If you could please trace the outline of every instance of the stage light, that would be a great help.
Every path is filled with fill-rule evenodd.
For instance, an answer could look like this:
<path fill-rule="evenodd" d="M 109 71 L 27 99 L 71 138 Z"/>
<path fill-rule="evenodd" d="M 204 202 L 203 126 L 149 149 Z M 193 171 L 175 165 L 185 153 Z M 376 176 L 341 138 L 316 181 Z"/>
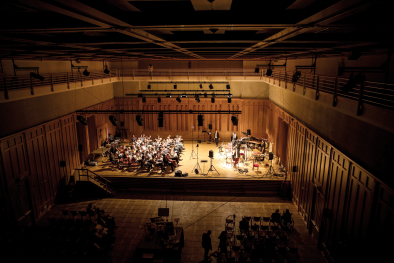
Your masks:
<path fill-rule="evenodd" d="M 166 97 L 170 97 L 171 99 L 171 94 L 169 92 L 166 96 Z"/>
<path fill-rule="evenodd" d="M 142 102 L 145 103 L 146 101 L 146 97 L 142 97 Z"/>
<path fill-rule="evenodd" d="M 105 74 L 109 74 L 110 72 L 107 67 L 106 65 L 104 71 Z"/>
<path fill-rule="evenodd" d="M 228 98 L 232 98 L 232 94 L 229 93 L 228 96 Z"/>
<path fill-rule="evenodd" d="M 195 95 L 195 99 L 197 103 L 198 102 L 199 104 L 200 100 L 200 99 L 198 95 Z"/>
<path fill-rule="evenodd" d="M 151 84 L 147 85 L 147 89 L 151 89 L 151 85 L 149 85 Z"/>
<path fill-rule="evenodd" d="M 177 102 L 181 103 L 181 101 L 180 97 L 177 97 L 176 100 Z"/>
<path fill-rule="evenodd" d="M 204 98 L 207 98 L 208 96 L 208 94 L 206 93 L 204 93 Z"/>
<path fill-rule="evenodd" d="M 349 81 L 345 85 L 341 87 L 341 89 L 343 93 L 347 93 L 351 90 L 357 86 L 355 85 L 362 83 L 360 82 L 365 81 L 365 75 L 361 72 L 354 77 L 353 78 L 353 73 L 350 74 Z"/>
<path fill-rule="evenodd" d="M 293 83 L 297 82 L 301 75 L 301 72 L 300 71 L 296 71 L 293 75 L 292 80 Z"/>
<path fill-rule="evenodd" d="M 259 73 L 259 67 L 256 67 L 255 69 L 255 73 Z"/>
<path fill-rule="evenodd" d="M 228 83 L 226 86 L 226 89 L 230 89 L 230 85 Z"/>
<path fill-rule="evenodd" d="M 83 72 L 83 75 L 88 76 L 90 75 L 90 71 L 89 73 L 86 68 Z"/>
<path fill-rule="evenodd" d="M 211 103 L 215 103 L 215 98 L 213 96 L 211 99 Z"/>
<path fill-rule="evenodd" d="M 210 84 L 209 87 L 209 89 L 213 89 L 214 88 L 212 84 Z"/>
<path fill-rule="evenodd" d="M 143 124 L 142 123 L 142 119 L 140 115 L 136 115 L 136 120 L 138 124 L 138 126 L 142 126 Z"/>
<path fill-rule="evenodd" d="M 200 89 L 204 88 L 203 87 L 202 84 L 199 85 Z"/>
<path fill-rule="evenodd" d="M 77 115 L 77 119 L 80 123 L 84 125 L 88 125 L 88 123 L 86 119 L 81 115 Z"/>
<path fill-rule="evenodd" d="M 157 102 L 160 103 L 161 103 L 161 97 L 157 97 Z"/>
<path fill-rule="evenodd" d="M 271 76 L 272 74 L 272 69 L 267 69 L 266 74 L 266 76 Z"/>
<path fill-rule="evenodd" d="M 174 88 L 175 89 L 177 89 L 177 85 L 175 83 Z"/>
<path fill-rule="evenodd" d="M 236 116 L 232 116 L 231 119 L 233 125 L 236 126 L 238 125 L 238 120 Z"/>
<path fill-rule="evenodd" d="M 203 116 L 204 115 L 198 115 L 198 126 L 203 126 L 203 120 L 204 122 Z"/>
<path fill-rule="evenodd" d="M 39 81 L 44 81 L 44 77 L 38 74 L 31 72 L 30 75 L 33 79 L 34 78 L 41 80 Z"/>
<path fill-rule="evenodd" d="M 187 97 L 186 93 L 183 93 L 181 96 L 181 97 L 186 98 Z"/>
<path fill-rule="evenodd" d="M 115 126 L 118 126 L 118 121 L 117 121 L 115 116 L 114 115 L 110 115 L 109 118 L 110 122 Z"/>
<path fill-rule="evenodd" d="M 226 99 L 228 100 L 228 103 L 231 103 L 231 98 Z"/>

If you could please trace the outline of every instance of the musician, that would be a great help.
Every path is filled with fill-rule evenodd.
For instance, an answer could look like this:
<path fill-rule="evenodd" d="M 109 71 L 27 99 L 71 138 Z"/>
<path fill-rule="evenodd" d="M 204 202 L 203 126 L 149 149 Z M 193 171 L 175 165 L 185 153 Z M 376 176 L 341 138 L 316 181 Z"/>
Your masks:
<path fill-rule="evenodd" d="M 220 139 L 219 133 L 216 129 L 214 137 L 215 139 L 216 147 L 218 147 L 218 142 Z"/>
<path fill-rule="evenodd" d="M 237 136 L 235 133 L 236 132 L 233 132 L 232 137 L 232 147 L 235 147 Z"/>
<path fill-rule="evenodd" d="M 111 142 L 115 141 L 114 140 L 113 136 L 110 134 L 108 136 L 108 140 Z"/>

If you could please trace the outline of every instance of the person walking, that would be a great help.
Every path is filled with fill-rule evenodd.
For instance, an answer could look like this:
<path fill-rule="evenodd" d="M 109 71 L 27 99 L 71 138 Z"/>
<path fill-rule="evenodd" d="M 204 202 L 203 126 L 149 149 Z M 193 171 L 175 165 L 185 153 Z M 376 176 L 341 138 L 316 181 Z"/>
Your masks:
<path fill-rule="evenodd" d="M 208 256 L 209 250 L 212 250 L 211 237 L 210 239 L 211 232 L 209 229 L 206 234 L 205 232 L 202 236 L 202 246 L 204 249 L 204 261 L 206 261 L 207 262 L 209 258 Z"/>
<path fill-rule="evenodd" d="M 218 142 L 220 139 L 218 131 L 216 129 L 214 137 L 216 145 L 217 148 L 218 146 Z"/>
<path fill-rule="evenodd" d="M 222 231 L 219 237 L 217 238 L 220 240 L 219 244 L 220 252 L 221 254 L 225 254 L 225 258 L 227 259 L 227 233 L 226 231 Z"/>

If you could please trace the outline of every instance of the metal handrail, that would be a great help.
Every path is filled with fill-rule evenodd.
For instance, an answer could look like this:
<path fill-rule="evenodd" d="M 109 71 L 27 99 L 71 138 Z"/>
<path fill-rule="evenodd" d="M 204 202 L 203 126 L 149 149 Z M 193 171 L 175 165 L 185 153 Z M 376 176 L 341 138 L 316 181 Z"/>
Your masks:
<path fill-rule="evenodd" d="M 31 89 L 32 96 L 34 93 L 34 87 L 49 86 L 54 90 L 53 86 L 67 83 L 69 88 L 71 83 L 82 83 L 90 80 L 94 85 L 94 80 L 107 78 L 134 77 L 150 77 L 153 81 L 155 77 L 173 77 L 186 76 L 190 77 L 203 76 L 220 76 L 224 77 L 233 76 L 246 76 L 259 77 L 260 80 L 286 88 L 293 84 L 293 92 L 296 88 L 296 85 L 301 86 L 305 89 L 309 89 L 316 90 L 316 93 L 322 92 L 353 100 L 359 100 L 360 94 L 360 89 L 358 86 L 348 93 L 342 93 L 342 87 L 350 80 L 343 78 L 339 78 L 335 77 L 303 73 L 296 83 L 292 83 L 292 77 L 295 71 L 289 71 L 273 70 L 271 76 L 266 76 L 266 69 L 261 69 L 257 74 L 254 68 L 226 68 L 224 69 L 212 68 L 190 69 L 180 68 L 173 69 L 154 69 L 152 72 L 147 69 L 135 69 L 111 70 L 110 74 L 105 74 L 101 71 L 91 71 L 89 77 L 77 72 L 69 73 L 50 73 L 40 74 L 44 77 L 44 81 L 32 78 L 28 75 L 20 75 L 16 76 L 4 75 L 0 75 L 0 91 L 4 91 L 6 99 L 8 99 L 8 91 L 15 89 Z M 364 81 L 363 94 L 369 98 L 368 103 L 380 107 L 391 109 L 394 102 L 394 84 L 381 83 L 369 81 Z M 371 94 L 375 95 L 372 98 Z M 316 99 L 319 99 L 317 94 Z"/>
<path fill-rule="evenodd" d="M 80 168 L 82 169 L 76 169 L 74 170 L 78 171 L 78 175 L 79 177 L 84 176 L 86 176 L 89 182 L 89 178 L 90 178 L 96 181 L 100 181 L 95 178 L 89 175 L 89 173 L 91 173 L 95 175 L 97 177 L 101 179 L 99 180 L 104 180 L 106 184 L 105 187 L 106 192 L 109 193 L 108 184 L 109 184 L 112 182 L 107 179 L 101 176 L 90 170 L 85 168 Z M 79 171 L 87 171 L 87 173 L 86 175 L 82 174 L 82 176 Z"/>

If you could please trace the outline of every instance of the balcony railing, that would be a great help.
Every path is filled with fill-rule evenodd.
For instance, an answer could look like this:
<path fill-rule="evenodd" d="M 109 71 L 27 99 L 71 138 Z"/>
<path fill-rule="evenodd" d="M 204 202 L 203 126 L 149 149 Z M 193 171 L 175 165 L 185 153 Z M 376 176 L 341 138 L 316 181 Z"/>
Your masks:
<path fill-rule="evenodd" d="M 265 82 L 295 91 L 297 88 L 302 87 L 305 95 L 307 89 L 316 91 L 316 99 L 319 99 L 320 92 L 332 94 L 333 98 L 333 106 L 336 106 L 338 96 L 352 100 L 358 101 L 359 106 L 357 112 L 360 116 L 362 112 L 362 107 L 363 103 L 369 104 L 387 109 L 394 110 L 394 84 L 388 84 L 369 81 L 364 81 L 362 85 L 357 85 L 348 92 L 343 92 L 342 87 L 350 80 L 342 78 L 302 73 L 296 84 L 292 83 L 293 72 L 287 71 L 273 71 L 271 76 L 266 77 L 266 70 L 261 70 L 257 73 L 252 69 L 235 68 L 229 69 L 154 69 L 152 72 L 147 69 L 137 69 L 111 70 L 110 74 L 105 74 L 101 71 L 92 71 L 88 77 L 80 73 L 53 73 L 41 74 L 45 78 L 43 82 L 28 75 L 13 76 L 5 75 L 0 76 L 0 91 L 4 92 L 5 99 L 8 99 L 8 91 L 15 89 L 30 89 L 33 96 L 34 94 L 34 88 L 42 86 L 51 86 L 52 92 L 56 84 L 67 84 L 69 89 L 71 83 L 81 83 L 91 80 L 93 85 L 95 80 L 102 80 L 105 78 L 117 78 L 124 77 L 133 79 L 144 77 L 153 80 L 165 77 L 254 77 Z"/>

